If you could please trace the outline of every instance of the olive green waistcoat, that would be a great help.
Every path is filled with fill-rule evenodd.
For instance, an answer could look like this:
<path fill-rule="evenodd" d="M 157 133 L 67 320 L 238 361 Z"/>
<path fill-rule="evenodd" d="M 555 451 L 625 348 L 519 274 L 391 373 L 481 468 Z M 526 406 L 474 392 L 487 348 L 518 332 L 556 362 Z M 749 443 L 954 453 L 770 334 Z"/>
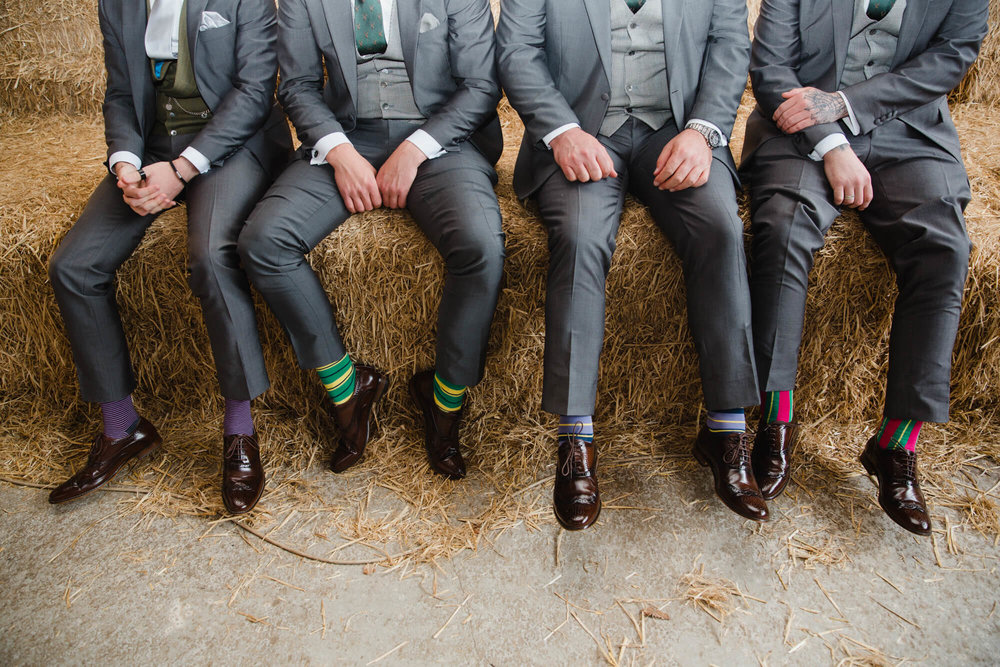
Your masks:
<path fill-rule="evenodd" d="M 207 124 L 212 117 L 211 111 L 200 95 L 195 77 L 188 40 L 186 14 L 187 6 L 185 1 L 181 11 L 178 39 L 178 59 L 174 61 L 165 61 L 157 78 L 155 62 L 150 61 L 150 65 L 156 92 L 156 123 L 153 130 L 154 134 L 172 136 L 197 133 Z M 150 5 L 147 0 L 147 13 Z"/>

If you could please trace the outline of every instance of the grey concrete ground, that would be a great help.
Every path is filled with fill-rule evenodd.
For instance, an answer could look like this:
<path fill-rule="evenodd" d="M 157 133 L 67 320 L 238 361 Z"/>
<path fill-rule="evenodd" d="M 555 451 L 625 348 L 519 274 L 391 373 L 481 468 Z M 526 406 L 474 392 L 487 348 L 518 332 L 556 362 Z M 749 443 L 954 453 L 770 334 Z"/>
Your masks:
<path fill-rule="evenodd" d="M 712 500 L 706 475 L 646 479 L 628 502 L 651 510 L 606 509 L 597 528 L 581 534 L 560 533 L 551 522 L 534 531 L 520 525 L 485 545 L 438 564 L 393 569 L 317 564 L 264 543 L 223 521 L 147 518 L 119 494 L 102 494 L 72 507 L 49 507 L 43 491 L 0 485 L 0 664 L 164 663 L 397 664 L 427 663 L 501 665 L 536 664 L 877 664 L 921 661 L 931 664 L 997 664 L 1000 654 L 996 543 L 958 525 L 959 515 L 935 514 L 940 527 L 934 540 L 917 539 L 897 529 L 872 505 L 848 520 L 822 503 L 772 502 L 778 520 L 762 528 L 743 522 Z M 722 594 L 723 611 L 701 608 L 689 598 L 705 592 L 688 575 L 699 570 L 708 579 L 737 586 L 744 596 Z M 848 480 L 864 493 L 867 478 Z"/>

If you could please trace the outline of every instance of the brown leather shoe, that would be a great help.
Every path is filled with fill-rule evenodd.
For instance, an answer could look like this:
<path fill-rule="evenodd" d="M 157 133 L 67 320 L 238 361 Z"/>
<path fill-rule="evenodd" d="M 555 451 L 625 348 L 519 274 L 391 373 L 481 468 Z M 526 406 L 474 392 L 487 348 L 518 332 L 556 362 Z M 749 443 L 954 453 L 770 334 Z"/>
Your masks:
<path fill-rule="evenodd" d="M 715 491 L 720 498 L 731 510 L 748 519 L 762 522 L 769 520 L 769 514 L 766 504 L 755 480 L 750 460 L 750 452 L 747 434 L 730 432 L 713 433 L 703 426 L 694 444 L 692 453 L 701 465 L 711 467 L 715 484 Z"/>
<path fill-rule="evenodd" d="M 371 432 L 371 418 L 374 407 L 384 395 L 388 387 L 388 376 L 371 366 L 357 364 L 355 368 L 355 390 L 351 399 L 340 405 L 334 405 L 329 399 L 323 402 L 339 428 L 340 436 L 339 444 L 331 459 L 330 467 L 333 472 L 338 473 L 344 472 L 362 458 Z"/>
<path fill-rule="evenodd" d="M 571 437 L 560 439 L 557 465 L 553 495 L 553 506 L 555 515 L 561 526 L 568 530 L 583 530 L 597 521 L 602 507 L 597 476 L 597 449 L 594 443 Z"/>
<path fill-rule="evenodd" d="M 901 449 L 892 450 L 879 448 L 876 437 L 872 437 L 868 442 L 860 457 L 860 461 L 870 476 L 876 478 L 878 487 L 878 502 L 888 516 L 900 526 L 913 533 L 927 536 L 931 531 L 931 523 L 917 478 L 917 468 L 916 453 Z"/>
<path fill-rule="evenodd" d="M 772 500 L 781 494 L 786 486 L 790 476 L 791 458 L 798 436 L 799 424 L 779 422 L 767 423 L 761 422 L 757 431 L 751 456 L 753 473 L 763 498 L 767 500 Z"/>
<path fill-rule="evenodd" d="M 433 369 L 415 374 L 409 384 L 410 395 L 419 408 L 424 418 L 425 440 L 425 447 L 430 465 L 433 470 L 453 480 L 464 478 L 466 474 L 466 467 L 459 448 L 459 431 L 464 408 L 452 413 L 445 412 L 438 408 L 434 400 L 433 389 Z"/>
<path fill-rule="evenodd" d="M 125 437 L 114 440 L 100 434 L 92 445 L 88 459 L 84 467 L 50 493 L 49 502 L 55 504 L 66 502 L 80 497 L 106 484 L 129 462 L 146 456 L 156 451 L 161 446 L 161 439 L 154 426 L 141 416 L 135 431 Z"/>
<path fill-rule="evenodd" d="M 222 499 L 227 510 L 232 514 L 243 514 L 249 512 L 257 503 L 263 492 L 265 484 L 265 477 L 260 458 L 258 441 L 256 435 L 237 434 L 224 437 L 222 476 Z"/>

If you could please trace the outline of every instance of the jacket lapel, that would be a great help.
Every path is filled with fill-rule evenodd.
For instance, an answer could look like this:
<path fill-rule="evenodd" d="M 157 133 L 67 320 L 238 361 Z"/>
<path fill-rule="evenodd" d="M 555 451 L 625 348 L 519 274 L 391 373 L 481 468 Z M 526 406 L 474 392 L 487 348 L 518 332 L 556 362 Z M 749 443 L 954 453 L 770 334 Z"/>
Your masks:
<path fill-rule="evenodd" d="M 314 4 L 319 4 L 324 12 L 341 72 L 350 93 L 352 104 L 357 105 L 357 62 L 352 4 L 350 0 L 316 0 Z"/>
<path fill-rule="evenodd" d="M 682 80 L 683 71 L 671 66 L 677 62 L 675 54 L 681 39 L 681 30 L 683 22 L 685 4 L 684 0 L 662 0 L 662 17 L 665 55 L 669 88 L 675 91 L 685 90 L 686 82 Z M 678 94 L 678 99 L 670 98 L 672 108 L 679 110 L 684 108 L 681 103 L 684 98 Z"/>
<path fill-rule="evenodd" d="M 411 82 L 414 80 L 414 71 L 415 56 L 419 34 L 419 19 L 422 15 L 422 1 L 407 0 L 396 2 L 394 11 L 398 13 L 398 24 L 400 32 L 401 45 L 406 69 Z M 387 34 L 392 26 L 386 26 Z"/>
<path fill-rule="evenodd" d="M 855 3 L 842 0 L 830 0 L 831 12 L 833 19 L 833 38 L 836 83 L 840 81 L 843 74 L 853 21 Z"/>
<path fill-rule="evenodd" d="M 192 62 L 196 64 L 198 60 L 195 55 L 199 35 L 202 15 L 208 3 L 208 0 L 186 0 L 186 12 L 188 40 L 189 50 Z"/>
<path fill-rule="evenodd" d="M 153 89 L 149 62 L 146 56 L 144 39 L 147 19 L 146 2 L 123 2 L 122 7 L 122 37 L 124 41 L 124 53 L 133 99 L 133 103 L 141 130 L 145 133 L 153 113 L 152 105 Z"/>
<path fill-rule="evenodd" d="M 602 64 L 608 81 L 611 82 L 611 59 L 612 55 L 610 19 L 610 5 L 609 0 L 583 0 L 587 12 Z"/>
<path fill-rule="evenodd" d="M 895 68 L 910 58 L 910 53 L 923 22 L 927 10 L 928 0 L 907 0 L 903 15 L 895 54 L 892 65 Z"/>

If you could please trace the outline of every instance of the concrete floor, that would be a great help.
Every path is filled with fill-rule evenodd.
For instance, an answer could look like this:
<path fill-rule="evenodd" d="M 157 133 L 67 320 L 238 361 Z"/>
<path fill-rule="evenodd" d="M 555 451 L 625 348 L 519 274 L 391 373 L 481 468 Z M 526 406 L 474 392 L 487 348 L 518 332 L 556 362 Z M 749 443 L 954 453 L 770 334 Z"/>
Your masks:
<path fill-rule="evenodd" d="M 224 522 L 145 517 L 119 494 L 103 493 L 74 506 L 51 508 L 43 491 L 0 485 L 0 664 L 165 663 L 400 664 L 407 663 L 486 664 L 693 664 L 876 664 L 921 661 L 931 664 L 996 664 L 1000 658 L 1000 617 L 996 543 L 958 525 L 958 514 L 935 513 L 939 528 L 935 540 L 917 539 L 894 527 L 875 506 L 859 509 L 861 530 L 823 504 L 771 503 L 777 519 L 763 528 L 743 522 L 712 500 L 706 475 L 649 479 L 640 497 L 650 511 L 605 510 L 597 527 L 582 534 L 560 533 L 552 523 L 532 532 L 522 525 L 497 537 L 495 542 L 438 564 L 392 569 L 317 564 L 268 545 Z M 747 597 L 730 599 L 736 610 L 719 621 L 685 598 L 691 583 L 684 577 L 703 565 L 704 576 L 732 581 Z M 657 607 L 670 618 L 645 617 L 637 631 L 641 608 Z M 869 481 L 860 476 L 849 481 L 864 492 Z M 941 522 L 950 515 L 951 544 Z"/>

